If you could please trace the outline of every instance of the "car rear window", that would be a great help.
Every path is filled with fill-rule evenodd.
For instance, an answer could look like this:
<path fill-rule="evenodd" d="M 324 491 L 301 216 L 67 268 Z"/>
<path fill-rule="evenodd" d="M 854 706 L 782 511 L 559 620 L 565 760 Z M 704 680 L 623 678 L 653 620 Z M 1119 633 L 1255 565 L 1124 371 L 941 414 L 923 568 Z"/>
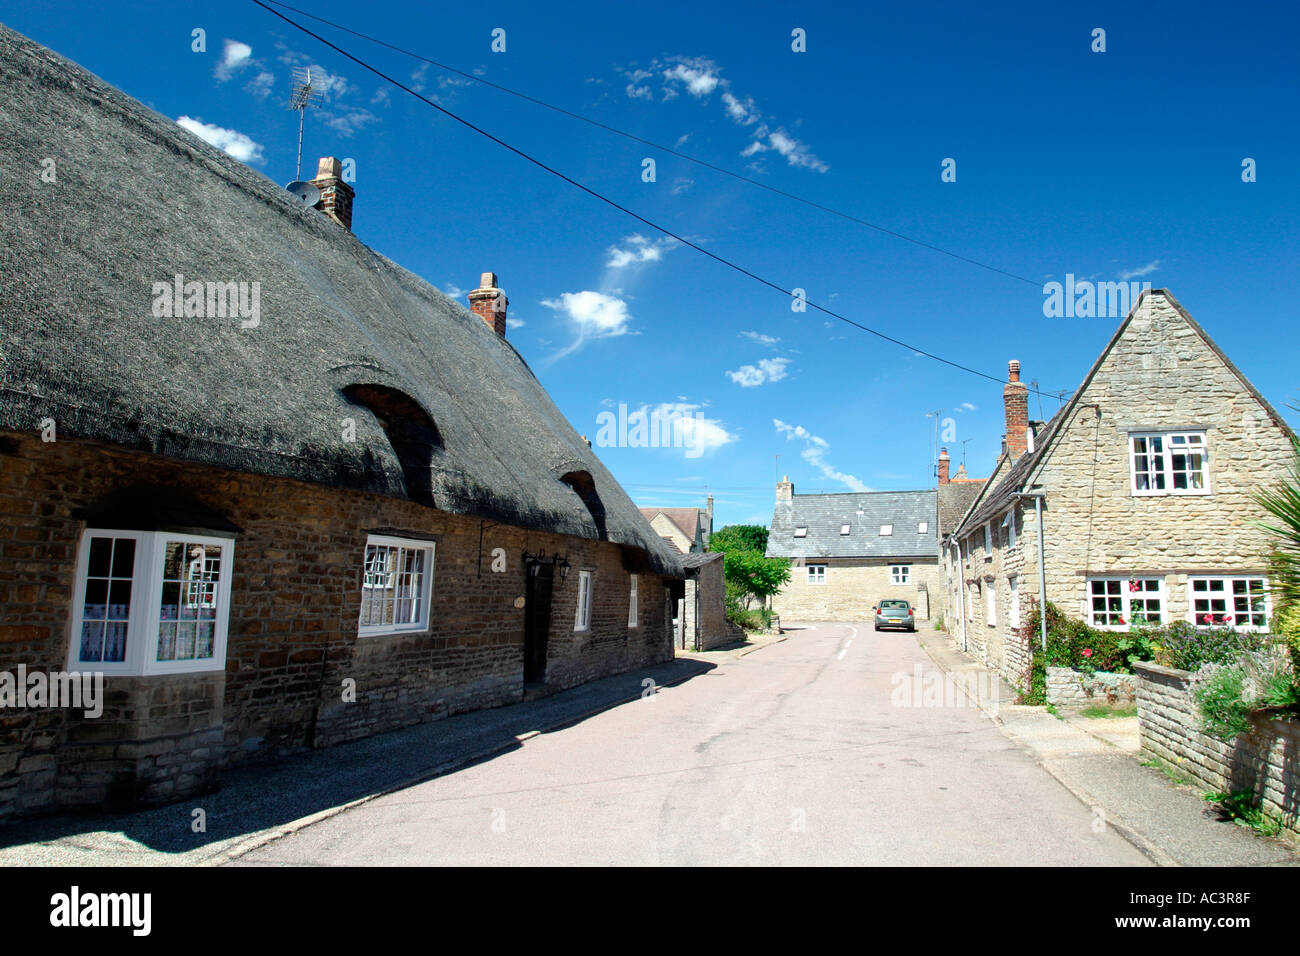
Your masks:
<path fill-rule="evenodd" d="M 909 606 L 907 601 L 901 600 L 885 600 L 880 603 L 881 609 L 886 608 L 908 609 Z"/>

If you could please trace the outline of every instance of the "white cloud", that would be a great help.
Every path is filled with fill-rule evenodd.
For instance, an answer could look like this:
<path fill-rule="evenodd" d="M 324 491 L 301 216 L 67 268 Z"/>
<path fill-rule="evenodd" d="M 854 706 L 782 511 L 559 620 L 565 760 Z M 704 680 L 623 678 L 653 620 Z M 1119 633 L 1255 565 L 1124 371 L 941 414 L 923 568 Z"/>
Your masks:
<path fill-rule="evenodd" d="M 665 79 L 682 83 L 690 94 L 698 98 L 706 97 L 713 93 L 719 84 L 718 69 L 716 64 L 706 58 L 677 58 L 678 62 L 672 67 L 661 72 Z"/>
<path fill-rule="evenodd" d="M 461 299 L 467 295 L 468 290 L 460 288 L 457 284 L 448 282 L 441 288 L 445 294 L 454 299 Z"/>
<path fill-rule="evenodd" d="M 800 453 L 803 459 L 818 470 L 826 477 L 843 483 L 851 490 L 859 493 L 872 490 L 853 475 L 842 473 L 837 470 L 826 461 L 826 455 L 830 448 L 829 443 L 798 425 L 793 426 L 773 418 L 773 424 L 777 431 L 785 435 L 788 440 L 798 439 L 804 443 L 804 450 Z"/>
<path fill-rule="evenodd" d="M 238 70 L 249 65 L 252 49 L 248 44 L 237 41 L 226 39 L 224 43 L 222 56 L 215 69 L 214 75 L 219 82 L 225 82 Z"/>
<path fill-rule="evenodd" d="M 508 317 L 507 320 L 507 329 L 516 329 L 525 326 L 525 321 L 516 318 Z"/>
<path fill-rule="evenodd" d="M 679 422 L 681 431 L 683 444 L 689 451 L 689 457 L 697 457 L 737 440 L 737 436 L 727 430 L 720 420 L 708 418 L 700 411 L 704 406 L 698 403 L 680 402 L 662 403 L 652 407 L 642 406 L 653 421 L 657 415 L 659 421 L 669 420 Z"/>
<path fill-rule="evenodd" d="M 790 136 L 783 129 L 771 130 L 761 125 L 755 133 L 755 138 L 751 144 L 742 151 L 741 155 L 746 157 L 766 152 L 773 151 L 784 157 L 789 165 L 811 169 L 818 172 L 826 172 L 830 167 L 813 154 L 806 145 Z"/>
<path fill-rule="evenodd" d="M 671 195 L 678 195 L 687 191 L 694 186 L 696 180 L 686 177 L 678 177 L 674 179 L 671 191 Z"/>
<path fill-rule="evenodd" d="M 967 401 L 962 403 L 957 406 L 956 410 L 960 412 L 968 412 L 976 410 L 976 406 L 972 403 Z"/>
<path fill-rule="evenodd" d="M 1122 271 L 1117 275 L 1121 281 L 1125 281 L 1147 275 L 1157 270 L 1159 266 L 1160 260 L 1156 259 L 1145 265 L 1136 269 L 1126 271 Z"/>
<path fill-rule="evenodd" d="M 773 347 L 780 342 L 779 338 L 753 331 L 741 331 L 740 336 L 747 338 L 759 344 L 769 347 Z"/>
<path fill-rule="evenodd" d="M 270 94 L 275 81 L 274 75 L 268 71 L 263 70 L 258 72 L 254 78 L 245 86 L 245 90 L 259 99 L 265 100 Z"/>
<path fill-rule="evenodd" d="M 759 120 L 760 116 L 755 103 L 751 97 L 745 97 L 743 101 L 728 91 L 724 91 L 722 95 L 722 101 L 729 117 L 735 122 L 741 125 L 751 125 Z"/>
<path fill-rule="evenodd" d="M 735 371 L 729 371 L 725 373 L 733 382 L 743 387 L 753 387 L 782 380 L 787 376 L 786 368 L 790 362 L 788 358 L 761 359 L 757 366 L 751 365 L 744 365 Z"/>
<path fill-rule="evenodd" d="M 579 344 L 588 337 L 599 338 L 618 336 L 627 333 L 630 319 L 626 303 L 617 297 L 594 291 L 587 290 L 576 293 L 564 293 L 557 299 L 542 300 L 541 305 L 565 314 L 575 323 L 579 332 Z"/>
<path fill-rule="evenodd" d="M 235 130 L 227 129 L 186 116 L 181 116 L 177 121 L 178 125 L 242 162 L 249 163 L 262 163 L 265 159 L 261 146 L 246 135 Z"/>
<path fill-rule="evenodd" d="M 637 233 L 624 239 L 625 246 L 612 245 L 607 251 L 608 257 L 606 267 L 612 269 L 620 269 L 632 264 L 660 261 L 663 252 L 678 244 L 676 240 L 666 237 L 654 241 Z"/>
<path fill-rule="evenodd" d="M 390 104 L 391 98 L 390 92 L 388 88 L 380 88 L 375 92 L 370 101 L 371 106 L 386 106 Z"/>

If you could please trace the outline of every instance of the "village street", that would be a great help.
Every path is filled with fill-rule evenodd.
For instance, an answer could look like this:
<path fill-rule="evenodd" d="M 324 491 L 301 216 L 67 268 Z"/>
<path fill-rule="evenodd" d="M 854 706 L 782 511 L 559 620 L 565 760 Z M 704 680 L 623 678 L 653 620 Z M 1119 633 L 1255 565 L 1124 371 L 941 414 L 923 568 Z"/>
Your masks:
<path fill-rule="evenodd" d="M 869 626 L 833 624 L 791 631 L 788 639 L 741 657 L 726 655 L 719 666 L 688 681 L 529 740 L 517 749 L 427 782 L 375 799 L 261 847 L 235 861 L 244 865 L 599 864 L 632 865 L 756 864 L 1143 865 L 1150 861 L 1112 830 L 1096 826 L 1093 812 L 1007 738 L 995 723 L 957 695 L 956 706 L 897 706 L 902 680 L 938 672 L 912 633 L 875 633 Z"/>

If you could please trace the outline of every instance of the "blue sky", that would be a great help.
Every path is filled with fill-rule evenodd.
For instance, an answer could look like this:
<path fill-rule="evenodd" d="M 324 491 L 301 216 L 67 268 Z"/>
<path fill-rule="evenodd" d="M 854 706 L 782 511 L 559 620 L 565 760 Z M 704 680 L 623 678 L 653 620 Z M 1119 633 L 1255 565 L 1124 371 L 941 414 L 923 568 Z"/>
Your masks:
<path fill-rule="evenodd" d="M 820 212 L 293 15 L 315 31 L 522 150 L 720 256 L 873 328 L 1001 379 L 1013 357 L 1044 392 L 1072 392 L 1121 319 L 1044 317 L 1042 283 L 1065 278 L 1144 281 L 1169 289 L 1294 426 L 1300 379 L 1295 360 L 1300 251 L 1297 14 L 1293 4 L 1104 3 L 1083 5 L 746 4 L 743 15 L 697 4 L 443 4 L 318 0 L 301 8 L 494 82 L 1020 277 L 998 274 Z M 597 448 L 603 460 L 639 505 L 691 506 L 715 494 L 717 523 L 769 522 L 778 468 L 801 492 L 932 487 L 935 409 L 948 419 L 950 453 L 976 476 L 988 473 L 1003 434 L 1000 386 L 841 324 L 670 240 L 478 136 L 247 1 L 92 3 L 0 4 L 0 19 L 208 138 L 282 185 L 295 177 L 296 117 L 283 109 L 294 65 L 314 65 L 329 94 L 307 121 L 303 171 L 327 154 L 356 161 L 354 231 L 364 242 L 462 299 L 484 270 L 495 270 L 510 299 L 511 339 L 577 430 L 595 438 L 600 414 L 624 406 L 703 416 L 708 449 L 694 458 L 683 448 Z M 1051 417 L 1058 399 L 1031 396 L 1030 417 Z M 1241 181 L 1244 158 L 1256 160 L 1256 182 Z M 793 29 L 806 31 L 806 53 L 791 50 Z M 206 53 L 191 50 L 193 29 L 205 30 Z M 1105 29 L 1106 52 L 1092 52 L 1094 28 Z M 946 158 L 956 160 L 956 182 L 940 180 Z M 644 158 L 656 159 L 655 182 L 643 182 Z M 505 30 L 505 53 L 490 50 L 496 28 Z"/>

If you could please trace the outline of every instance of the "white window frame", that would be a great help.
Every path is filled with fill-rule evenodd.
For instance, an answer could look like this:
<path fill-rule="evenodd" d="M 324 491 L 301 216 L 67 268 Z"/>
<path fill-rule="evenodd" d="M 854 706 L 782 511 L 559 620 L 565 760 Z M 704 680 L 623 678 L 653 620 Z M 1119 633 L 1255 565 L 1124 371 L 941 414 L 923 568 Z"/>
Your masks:
<path fill-rule="evenodd" d="M 1193 495 L 1211 495 L 1210 465 L 1207 436 L 1205 430 L 1134 431 L 1128 434 L 1128 454 L 1130 466 L 1130 491 L 1133 496 Z M 1184 439 L 1184 447 L 1197 446 L 1201 456 L 1200 473 L 1203 485 L 1199 488 L 1174 488 L 1175 470 L 1173 466 L 1174 449 L 1173 444 L 1175 439 Z M 1142 454 L 1148 458 L 1158 455 L 1160 465 L 1158 471 L 1154 467 L 1142 473 L 1151 475 L 1153 486 L 1157 475 L 1163 480 L 1164 488 L 1138 488 L 1138 452 L 1136 446 L 1138 439 L 1146 442 L 1146 451 Z M 1160 451 L 1156 453 L 1150 451 L 1152 438 L 1160 440 Z"/>
<path fill-rule="evenodd" d="M 383 535 L 368 535 L 363 552 L 363 607 L 358 613 L 358 637 L 375 637 L 403 633 L 417 633 L 429 631 L 430 626 L 430 613 L 434 579 L 436 543 L 432 541 Z M 417 605 L 420 620 L 412 622 L 372 624 L 361 624 L 361 615 L 364 609 L 364 589 L 395 589 L 393 578 L 397 571 L 373 571 L 368 558 L 372 547 L 394 547 L 408 551 L 421 551 L 425 552 L 424 567 L 424 588 Z M 377 581 L 376 576 L 386 576 L 386 581 Z"/>
<path fill-rule="evenodd" d="M 1019 628 L 1021 624 L 1019 602 L 1019 575 L 1008 575 L 1009 606 L 1008 625 L 1012 628 Z"/>
<path fill-rule="evenodd" d="M 980 587 L 978 582 L 973 582 L 968 585 L 967 617 L 969 622 L 974 623 L 976 619 L 976 614 L 975 609 L 979 601 L 980 595 Z"/>
<path fill-rule="evenodd" d="M 806 537 L 807 533 L 807 526 L 797 526 L 794 530 L 794 537 L 799 538 Z"/>
<path fill-rule="evenodd" d="M 628 626 L 634 628 L 638 626 L 638 577 L 635 573 L 630 575 L 629 604 L 629 615 Z"/>
<path fill-rule="evenodd" d="M 71 673 L 102 673 L 108 676 L 144 676 L 225 670 L 235 541 L 229 537 L 161 531 L 97 528 L 84 528 L 78 547 L 71 628 L 67 658 L 67 670 Z M 174 542 L 219 546 L 222 550 L 221 569 L 209 603 L 206 599 L 199 606 L 214 608 L 212 657 L 157 661 L 161 619 L 162 574 L 167 544 Z M 131 578 L 132 582 L 125 655 L 121 662 L 81 661 L 80 654 L 91 541 L 101 538 L 132 539 L 136 542 Z"/>
<path fill-rule="evenodd" d="M 1108 630 L 1125 630 L 1132 626 L 1134 619 L 1132 604 L 1134 597 L 1145 596 L 1149 599 L 1153 595 L 1159 602 L 1160 615 L 1157 621 L 1144 620 L 1143 626 L 1154 626 L 1166 623 L 1170 620 L 1168 612 L 1168 595 L 1166 579 L 1163 575 L 1146 574 L 1131 576 L 1101 575 L 1087 577 L 1085 581 L 1085 608 L 1087 622 L 1091 627 Z M 1093 601 L 1096 597 L 1109 598 L 1110 594 L 1094 595 L 1093 584 L 1102 582 L 1116 583 L 1121 604 L 1120 614 L 1124 624 L 1099 623 Z M 1155 592 L 1144 589 L 1134 592 L 1129 585 L 1132 580 L 1144 582 L 1157 581 L 1157 588 Z M 1114 613 L 1107 610 L 1106 614 Z"/>
<path fill-rule="evenodd" d="M 906 585 L 910 584 L 910 578 L 911 564 L 890 564 L 890 577 L 891 585 Z"/>
<path fill-rule="evenodd" d="M 840 530 L 840 535 L 842 536 L 849 535 L 851 530 L 851 524 L 842 524 Z"/>
<path fill-rule="evenodd" d="M 880 527 L 880 536 L 892 536 L 893 532 L 893 524 L 882 524 Z"/>
<path fill-rule="evenodd" d="M 575 614 L 574 632 L 590 632 L 591 626 L 592 597 L 594 581 L 594 570 L 580 570 L 578 577 L 578 590 Z"/>
<path fill-rule="evenodd" d="M 1208 625 L 1200 622 L 1196 609 L 1196 592 L 1195 583 L 1199 581 L 1225 583 L 1223 594 L 1226 600 L 1232 600 L 1232 583 L 1238 581 L 1244 581 L 1258 584 L 1258 596 L 1264 601 L 1263 624 L 1257 625 L 1252 623 L 1242 624 L 1235 623 L 1238 612 L 1233 609 L 1227 611 L 1235 621 L 1226 625 L 1241 630 L 1264 632 L 1268 630 L 1272 614 L 1271 600 L 1267 576 L 1256 574 L 1220 574 L 1218 575 L 1189 575 L 1187 581 L 1187 594 L 1188 620 L 1197 627 L 1226 626 L 1218 622 Z M 1248 610 L 1244 613 L 1251 615 L 1259 613 Z M 1250 597 L 1250 585 L 1248 582 L 1247 599 Z"/>
<path fill-rule="evenodd" d="M 807 584 L 814 586 L 821 586 L 826 584 L 826 579 L 827 565 L 823 563 L 807 565 Z"/>
<path fill-rule="evenodd" d="M 997 593 L 996 580 L 989 581 L 986 588 L 986 600 L 985 604 L 986 612 L 986 625 L 992 627 L 996 627 L 998 619 L 997 614 Z"/>
<path fill-rule="evenodd" d="M 1003 526 L 1007 529 L 1006 544 L 1007 549 L 1011 549 L 1016 547 L 1015 509 L 1013 508 L 1007 512 L 1003 520 Z"/>
<path fill-rule="evenodd" d="M 921 521 L 918 525 L 917 533 L 923 535 L 928 533 L 928 521 Z"/>
<path fill-rule="evenodd" d="M 991 560 L 993 547 L 992 542 L 992 522 L 991 520 L 983 525 L 984 541 L 984 551 L 986 560 Z"/>

